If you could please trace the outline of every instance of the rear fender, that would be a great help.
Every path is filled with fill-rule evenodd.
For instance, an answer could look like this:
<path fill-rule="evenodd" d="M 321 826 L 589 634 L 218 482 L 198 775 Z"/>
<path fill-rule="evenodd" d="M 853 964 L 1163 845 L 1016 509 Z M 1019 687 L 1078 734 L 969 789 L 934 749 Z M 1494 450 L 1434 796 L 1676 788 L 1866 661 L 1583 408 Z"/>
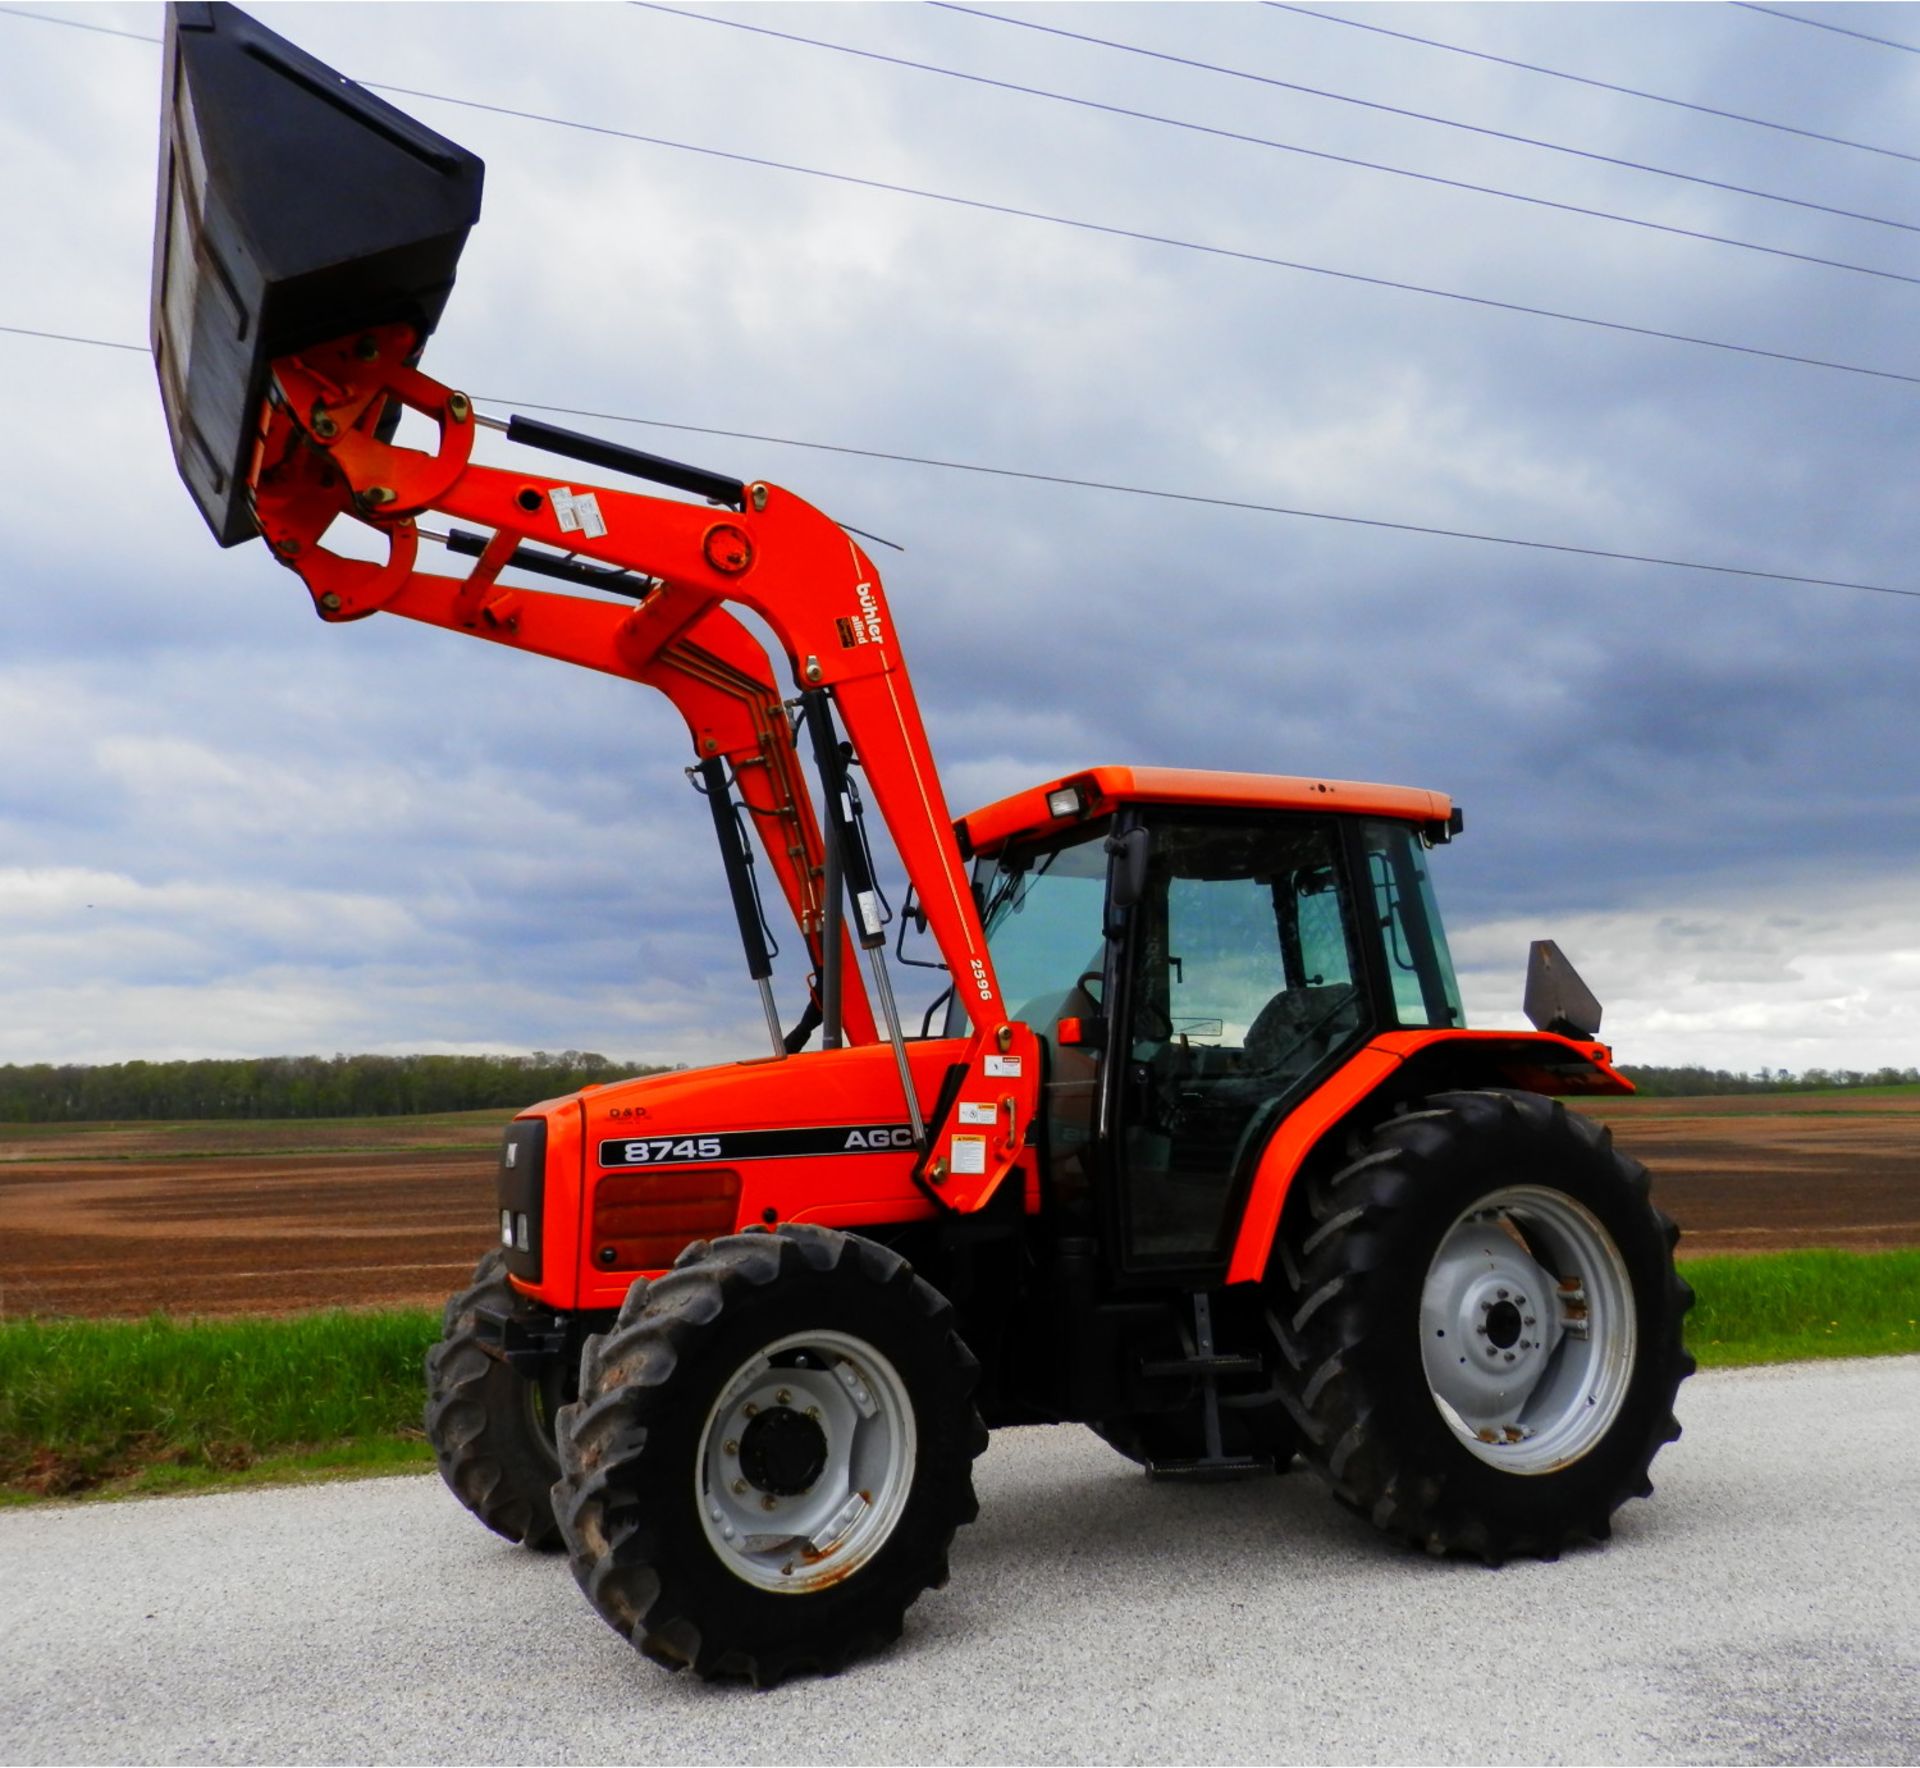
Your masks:
<path fill-rule="evenodd" d="M 1285 1117 L 1259 1157 L 1228 1268 L 1228 1283 L 1259 1282 L 1265 1275 L 1275 1236 L 1295 1180 L 1317 1152 L 1355 1127 L 1371 1124 L 1403 1101 L 1454 1088 L 1497 1086 L 1551 1095 L 1632 1094 L 1633 1085 L 1611 1065 L 1611 1051 L 1604 1044 L 1547 1033 L 1432 1029 L 1386 1033 L 1372 1040 Z"/>

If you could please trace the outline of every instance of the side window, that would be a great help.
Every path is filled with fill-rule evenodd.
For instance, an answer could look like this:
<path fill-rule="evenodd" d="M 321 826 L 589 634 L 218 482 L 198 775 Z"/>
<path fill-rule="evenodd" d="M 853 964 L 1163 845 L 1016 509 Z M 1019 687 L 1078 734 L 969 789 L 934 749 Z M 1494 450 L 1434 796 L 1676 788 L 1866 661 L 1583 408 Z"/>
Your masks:
<path fill-rule="evenodd" d="M 1429 854 L 1412 830 L 1401 824 L 1374 822 L 1364 825 L 1372 901 L 1384 946 L 1397 1019 L 1402 1026 L 1439 1027 L 1465 1024 L 1458 987 L 1428 874 Z"/>
<path fill-rule="evenodd" d="M 1296 879 L 1295 898 L 1303 985 L 1314 987 L 1353 984 L 1352 958 L 1336 877 L 1330 868 L 1323 872 L 1303 874 Z"/>

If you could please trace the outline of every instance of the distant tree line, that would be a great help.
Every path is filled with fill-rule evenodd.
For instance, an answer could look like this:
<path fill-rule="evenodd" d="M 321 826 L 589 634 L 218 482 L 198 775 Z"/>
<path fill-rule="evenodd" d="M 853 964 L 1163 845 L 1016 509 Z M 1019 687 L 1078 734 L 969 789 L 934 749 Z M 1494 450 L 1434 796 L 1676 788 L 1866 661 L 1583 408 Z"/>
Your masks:
<path fill-rule="evenodd" d="M 597 1053 L 570 1051 L 524 1055 L 336 1055 L 100 1064 L 0 1065 L 0 1122 L 27 1122 L 388 1116 L 523 1105 L 622 1077 L 661 1071 L 647 1065 L 614 1062 Z"/>
<path fill-rule="evenodd" d="M 1810 1069 L 1796 1075 L 1783 1068 L 1740 1073 L 1694 1066 L 1649 1066 L 1621 1064 L 1620 1071 L 1634 1082 L 1640 1093 L 1651 1096 L 1691 1096 L 1787 1092 L 1859 1087 L 1920 1085 L 1920 1069 L 1884 1067 L 1875 1071 Z"/>
<path fill-rule="evenodd" d="M 619 1078 L 663 1071 L 647 1065 L 615 1062 L 595 1052 L 569 1051 L 526 1055 L 332 1055 L 104 1064 L 0 1065 L 0 1123 L 386 1116 L 519 1106 Z M 1864 1086 L 1920 1085 L 1920 1069 L 1888 1067 L 1873 1071 L 1810 1069 L 1796 1075 L 1782 1068 L 1740 1073 L 1701 1067 L 1621 1066 L 1645 1096 L 1680 1096 L 1784 1092 Z"/>

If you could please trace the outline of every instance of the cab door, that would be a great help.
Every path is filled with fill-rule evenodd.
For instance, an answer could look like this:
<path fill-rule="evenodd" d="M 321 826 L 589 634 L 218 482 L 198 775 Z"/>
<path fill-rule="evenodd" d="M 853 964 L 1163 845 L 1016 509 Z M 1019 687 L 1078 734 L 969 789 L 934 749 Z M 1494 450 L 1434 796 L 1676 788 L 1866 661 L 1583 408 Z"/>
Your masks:
<path fill-rule="evenodd" d="M 1110 1026 L 1109 1111 L 1115 1241 L 1121 1271 L 1160 1278 L 1213 1276 L 1223 1266 L 1252 1166 L 1278 1118 L 1365 1038 L 1372 1026 L 1357 944 L 1352 890 L 1338 827 L 1324 818 L 1166 810 L 1141 815 L 1150 843 L 1144 890 L 1127 915 Z"/>

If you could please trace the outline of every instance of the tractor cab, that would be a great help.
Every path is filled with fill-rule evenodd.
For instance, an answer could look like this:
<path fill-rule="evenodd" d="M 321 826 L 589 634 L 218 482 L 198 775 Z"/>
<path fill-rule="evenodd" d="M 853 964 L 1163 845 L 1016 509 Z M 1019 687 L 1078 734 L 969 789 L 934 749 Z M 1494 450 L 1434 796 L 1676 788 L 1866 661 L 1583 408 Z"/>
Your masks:
<path fill-rule="evenodd" d="M 1344 782 L 1161 769 L 1099 768 L 999 802 L 964 820 L 990 950 L 1012 1014 L 1029 1025 L 1046 1049 L 1043 1149 L 1053 1202 L 1063 1228 L 1097 1236 L 1107 1247 L 1113 1276 L 1151 1283 L 1218 1280 L 1231 1251 L 1242 1197 L 1258 1157 L 1280 1120 L 1380 1032 L 1461 1026 L 1460 998 L 1428 874 L 1428 849 L 1459 831 L 1462 819 L 1442 794 Z"/>

